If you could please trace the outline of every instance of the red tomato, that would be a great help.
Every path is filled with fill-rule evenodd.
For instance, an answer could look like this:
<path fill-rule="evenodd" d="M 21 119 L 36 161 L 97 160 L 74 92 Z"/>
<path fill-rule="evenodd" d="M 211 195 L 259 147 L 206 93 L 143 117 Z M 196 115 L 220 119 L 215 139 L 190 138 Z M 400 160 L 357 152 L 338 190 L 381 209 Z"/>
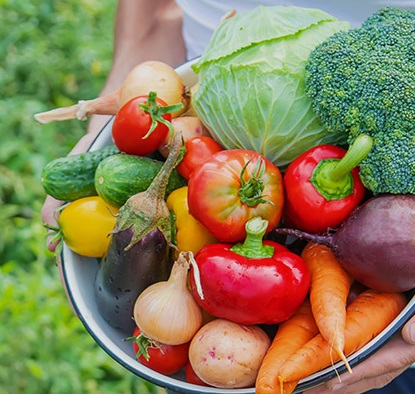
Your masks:
<path fill-rule="evenodd" d="M 159 344 L 159 346 L 153 345 L 147 348 L 148 354 L 148 361 L 141 353 L 138 357 L 139 362 L 151 369 L 155 371 L 166 375 L 170 375 L 177 372 L 184 367 L 188 362 L 188 353 L 190 342 L 179 345 L 171 345 Z M 140 350 L 138 342 L 132 342 L 134 351 L 137 354 Z M 133 337 L 137 337 L 140 335 L 140 331 L 138 327 L 136 327 L 133 334 Z"/>
<path fill-rule="evenodd" d="M 203 386 L 210 386 L 204 382 L 197 376 L 192 367 L 190 363 L 189 362 L 186 366 L 185 370 L 185 374 L 187 382 L 193 384 Z"/>
<path fill-rule="evenodd" d="M 232 150 L 223 150 L 214 154 L 210 159 L 193 171 L 188 184 L 188 202 L 190 214 L 206 227 L 216 239 L 222 242 L 237 242 L 242 240 L 246 237 L 245 225 L 247 221 L 255 216 L 259 216 L 269 222 L 268 231 L 278 224 L 282 214 L 284 198 L 283 186 L 281 173 L 278 168 L 262 155 L 253 151 L 238 149 Z"/>
<path fill-rule="evenodd" d="M 160 121 L 160 119 L 170 122 L 172 118 L 170 112 L 160 116 L 159 109 L 167 106 L 166 102 L 154 96 L 148 96 L 138 96 L 126 102 L 119 110 L 114 119 L 112 130 L 112 136 L 114 144 L 120 151 L 128 154 L 144 156 L 156 151 L 169 133 L 169 127 Z M 156 125 L 154 129 L 148 136 L 154 118 Z M 148 110 L 143 108 L 147 106 Z"/>
<path fill-rule="evenodd" d="M 213 138 L 205 136 L 198 136 L 200 137 L 195 137 L 188 140 L 185 142 L 186 152 L 182 161 L 177 165 L 177 170 L 185 179 L 189 179 L 191 173 L 199 166 L 205 163 L 213 154 L 222 150 L 222 148 Z"/>

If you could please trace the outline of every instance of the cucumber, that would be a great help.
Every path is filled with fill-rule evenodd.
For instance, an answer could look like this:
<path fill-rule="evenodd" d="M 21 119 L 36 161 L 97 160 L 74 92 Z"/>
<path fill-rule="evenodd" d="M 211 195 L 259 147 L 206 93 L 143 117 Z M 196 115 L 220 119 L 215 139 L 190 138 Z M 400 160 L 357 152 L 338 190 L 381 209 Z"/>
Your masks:
<path fill-rule="evenodd" d="M 110 205 L 116 207 L 120 207 L 133 195 L 146 190 L 163 165 L 163 161 L 143 156 L 139 156 L 123 154 L 116 154 L 105 159 L 99 164 L 95 173 L 95 188 L 99 196 Z M 170 177 L 166 190 L 166 198 L 174 190 L 186 185 L 187 181 L 174 169 Z"/>
<path fill-rule="evenodd" d="M 111 145 L 98 150 L 64 157 L 56 159 L 48 163 L 44 168 L 41 175 L 41 183 L 46 193 L 56 199 L 64 201 L 73 201 L 80 198 L 97 195 L 95 187 L 95 171 L 101 161 L 108 157 L 120 152 L 115 146 Z"/>

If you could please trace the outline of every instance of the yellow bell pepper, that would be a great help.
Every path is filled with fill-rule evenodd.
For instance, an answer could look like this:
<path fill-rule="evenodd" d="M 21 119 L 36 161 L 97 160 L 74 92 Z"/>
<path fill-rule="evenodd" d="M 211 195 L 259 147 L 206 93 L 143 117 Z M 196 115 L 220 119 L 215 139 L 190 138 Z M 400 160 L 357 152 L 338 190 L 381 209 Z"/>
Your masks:
<path fill-rule="evenodd" d="M 218 242 L 204 226 L 200 223 L 189 213 L 187 197 L 188 187 L 184 186 L 173 191 L 167 198 L 167 206 L 173 214 L 175 218 L 176 234 L 175 233 L 176 245 L 179 253 L 182 251 L 192 251 L 195 255 L 203 246 Z"/>

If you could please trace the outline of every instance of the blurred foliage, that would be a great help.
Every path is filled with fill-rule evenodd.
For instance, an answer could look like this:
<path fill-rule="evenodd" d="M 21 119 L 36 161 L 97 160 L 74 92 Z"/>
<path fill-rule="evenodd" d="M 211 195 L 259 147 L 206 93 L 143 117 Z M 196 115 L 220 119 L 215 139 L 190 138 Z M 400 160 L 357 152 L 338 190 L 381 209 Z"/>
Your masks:
<path fill-rule="evenodd" d="M 73 314 L 65 296 L 52 255 L 46 248 L 46 234 L 41 222 L 40 212 L 45 195 L 40 183 L 40 174 L 47 162 L 67 154 L 86 129 L 86 124 L 77 120 L 40 125 L 32 118 L 35 113 L 97 96 L 109 70 L 112 56 L 113 22 L 116 2 L 109 0 L 28 0 L 0 0 L 0 117 L 1 121 L 0 172 L 0 321 L 0 393 L 50 394 L 161 393 L 165 391 L 146 382 L 128 372 L 114 361 L 94 342 L 80 322 Z"/>

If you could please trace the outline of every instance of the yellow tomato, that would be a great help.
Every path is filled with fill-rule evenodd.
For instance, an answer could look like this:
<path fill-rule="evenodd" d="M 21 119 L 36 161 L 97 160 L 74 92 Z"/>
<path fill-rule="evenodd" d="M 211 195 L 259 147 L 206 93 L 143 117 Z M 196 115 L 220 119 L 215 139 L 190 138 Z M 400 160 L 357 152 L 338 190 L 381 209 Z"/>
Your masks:
<path fill-rule="evenodd" d="M 108 248 L 110 240 L 110 233 L 113 229 L 115 225 L 118 209 L 109 205 L 100 196 L 93 196 L 78 199 L 68 204 L 62 211 L 59 218 L 59 223 L 63 236 L 64 241 L 71 250 L 83 256 L 92 257 L 103 257 Z"/>

